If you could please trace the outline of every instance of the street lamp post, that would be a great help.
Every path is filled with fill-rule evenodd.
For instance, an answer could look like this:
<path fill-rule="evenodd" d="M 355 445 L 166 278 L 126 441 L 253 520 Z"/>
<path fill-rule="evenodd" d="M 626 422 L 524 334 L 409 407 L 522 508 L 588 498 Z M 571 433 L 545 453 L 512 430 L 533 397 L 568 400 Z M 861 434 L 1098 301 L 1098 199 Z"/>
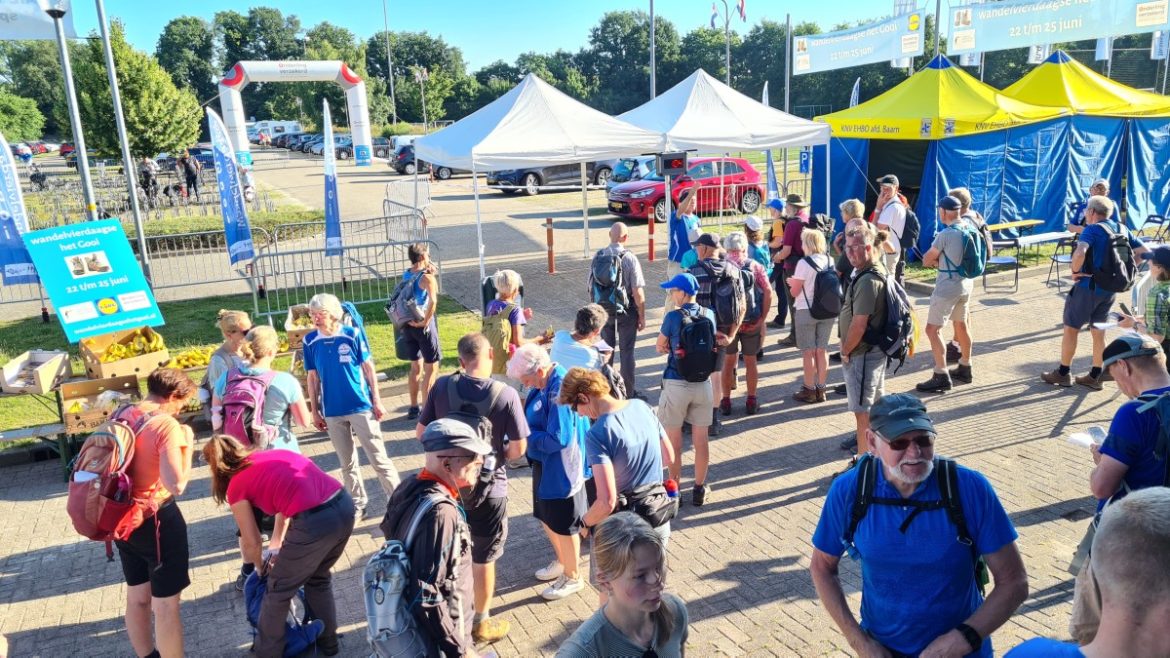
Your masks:
<path fill-rule="evenodd" d="M 97 220 L 97 207 L 90 174 L 88 158 L 76 95 L 70 59 L 62 19 L 66 13 L 62 2 L 45 9 L 46 13 L 53 19 L 62 67 L 65 86 L 66 98 L 75 145 L 76 162 L 81 179 L 83 194 L 86 204 L 86 220 Z"/>
<path fill-rule="evenodd" d="M 416 66 L 414 72 L 415 79 L 420 84 L 420 102 L 422 110 L 423 120 L 423 133 L 426 133 L 428 122 L 425 101 L 425 83 L 429 78 L 429 73 L 425 67 Z"/>
<path fill-rule="evenodd" d="M 388 13 L 386 0 L 383 0 L 384 18 L 384 30 L 387 55 L 387 77 L 391 99 L 392 109 L 392 121 L 395 126 L 397 122 L 397 111 L 394 82 L 390 35 L 388 24 Z"/>
<path fill-rule="evenodd" d="M 729 29 L 730 19 L 729 8 L 727 0 L 722 0 L 724 10 L 723 14 L 724 18 L 725 38 L 725 64 L 726 68 L 725 75 L 725 82 L 730 88 L 730 34 Z"/>

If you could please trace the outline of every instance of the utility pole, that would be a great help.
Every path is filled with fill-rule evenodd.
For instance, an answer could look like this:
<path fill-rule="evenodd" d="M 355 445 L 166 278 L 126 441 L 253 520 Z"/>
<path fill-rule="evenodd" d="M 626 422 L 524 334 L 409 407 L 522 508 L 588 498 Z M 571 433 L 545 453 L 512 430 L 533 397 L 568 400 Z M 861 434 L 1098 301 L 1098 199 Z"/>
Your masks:
<path fill-rule="evenodd" d="M 77 167 L 81 180 L 83 194 L 86 204 L 86 220 L 97 220 L 97 207 L 89 167 L 89 163 L 77 101 L 71 64 L 62 19 L 65 15 L 64 3 L 58 3 L 44 10 L 54 21 L 65 86 L 66 98 L 74 141 Z"/>
<path fill-rule="evenodd" d="M 427 127 L 428 123 L 425 102 L 425 83 L 429 78 L 429 73 L 425 67 L 415 66 L 414 77 L 420 86 L 420 101 L 422 109 L 423 121 L 423 134 L 426 134 Z"/>
<path fill-rule="evenodd" d="M 397 110 L 395 94 L 393 67 L 391 49 L 390 33 L 388 26 L 388 17 L 387 0 L 383 0 L 384 18 L 384 30 L 387 55 L 387 76 L 392 105 L 392 121 L 395 126 L 397 122 Z"/>
<path fill-rule="evenodd" d="M 935 31 L 934 40 L 934 56 L 941 54 L 940 46 L 941 34 L 941 24 L 940 20 L 941 8 L 941 0 L 936 0 L 934 27 Z"/>
<path fill-rule="evenodd" d="M 725 64 L 726 68 L 725 77 L 725 82 L 730 88 L 730 34 L 729 30 L 730 18 L 727 0 L 722 0 L 724 8 L 725 42 Z"/>
<path fill-rule="evenodd" d="M 656 97 L 656 26 L 654 10 L 654 1 L 650 0 L 649 4 L 650 12 L 650 42 L 649 46 L 650 56 L 650 91 L 652 99 Z"/>

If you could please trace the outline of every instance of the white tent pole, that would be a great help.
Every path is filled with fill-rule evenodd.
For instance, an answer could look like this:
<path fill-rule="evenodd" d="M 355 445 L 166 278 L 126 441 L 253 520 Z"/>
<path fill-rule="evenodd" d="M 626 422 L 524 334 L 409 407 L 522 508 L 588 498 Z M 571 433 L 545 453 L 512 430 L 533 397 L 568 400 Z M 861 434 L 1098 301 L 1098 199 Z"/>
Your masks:
<path fill-rule="evenodd" d="M 477 240 L 478 248 L 479 270 L 480 282 L 486 277 L 484 254 L 484 249 L 479 201 L 479 195 L 478 176 L 474 159 L 472 161 L 473 187 L 473 192 L 475 204 Z"/>
<path fill-rule="evenodd" d="M 722 234 L 724 213 L 727 197 L 725 186 L 725 159 L 727 154 L 725 152 L 719 161 L 720 173 L 720 187 L 719 220 L 720 232 Z"/>
<path fill-rule="evenodd" d="M 834 215 L 831 203 L 831 180 L 830 176 L 831 166 L 831 137 L 826 143 L 825 173 L 824 171 L 826 190 L 826 216 L 831 217 Z"/>
<path fill-rule="evenodd" d="M 588 209 L 588 199 L 587 180 L 586 163 L 580 162 L 580 176 L 582 195 L 582 206 L 584 233 L 584 246 L 583 257 L 588 258 L 591 251 L 590 244 L 590 233 Z"/>
<path fill-rule="evenodd" d="M 416 155 L 414 162 L 413 190 L 414 194 L 414 199 L 413 206 L 416 211 L 418 210 L 418 176 L 419 160 Z"/>

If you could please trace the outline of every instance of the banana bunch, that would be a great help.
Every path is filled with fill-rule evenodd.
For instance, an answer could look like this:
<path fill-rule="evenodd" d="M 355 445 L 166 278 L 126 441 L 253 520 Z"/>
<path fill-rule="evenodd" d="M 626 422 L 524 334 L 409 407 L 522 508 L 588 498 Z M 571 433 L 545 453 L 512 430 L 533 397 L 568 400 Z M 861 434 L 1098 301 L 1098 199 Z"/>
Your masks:
<path fill-rule="evenodd" d="M 183 369 L 188 368 L 201 367 L 205 367 L 209 364 L 214 348 L 194 348 L 186 350 L 173 357 L 167 362 L 166 367 Z"/>
<path fill-rule="evenodd" d="M 287 336 L 280 336 L 279 343 L 278 352 L 288 352 L 290 349 L 290 344 L 288 340 Z"/>
<path fill-rule="evenodd" d="M 143 329 L 138 329 L 118 343 L 110 345 L 101 355 L 100 362 L 108 363 L 165 350 L 165 345 L 161 335 L 155 332 L 148 332 Z"/>
<path fill-rule="evenodd" d="M 293 328 L 313 328 L 314 324 L 311 318 L 306 315 L 295 317 L 292 324 Z"/>

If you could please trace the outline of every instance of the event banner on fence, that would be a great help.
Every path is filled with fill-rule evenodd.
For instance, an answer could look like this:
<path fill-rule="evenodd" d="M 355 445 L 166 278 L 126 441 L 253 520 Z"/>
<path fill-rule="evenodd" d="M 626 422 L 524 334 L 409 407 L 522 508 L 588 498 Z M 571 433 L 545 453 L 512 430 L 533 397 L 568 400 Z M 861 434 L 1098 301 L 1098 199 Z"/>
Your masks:
<path fill-rule="evenodd" d="M 22 236 L 69 341 L 75 343 L 85 338 L 140 326 L 160 326 L 165 322 L 119 220 L 107 219 L 28 232 Z"/>
<path fill-rule="evenodd" d="M 800 36 L 794 38 L 793 75 L 807 74 L 921 55 L 924 51 L 924 35 L 925 21 L 922 11 L 915 11 L 904 15 L 852 29 L 824 34 Z"/>
<path fill-rule="evenodd" d="M 230 262 L 233 266 L 240 261 L 254 258 L 254 249 L 242 186 L 235 155 L 222 120 L 211 108 L 206 108 L 216 169 L 216 174 Z"/>
<path fill-rule="evenodd" d="M 56 39 L 53 19 L 45 11 L 45 7 L 50 4 L 62 8 L 66 14 L 61 18 L 66 38 L 76 39 L 77 35 L 73 24 L 73 14 L 70 0 L 55 0 L 51 4 L 41 0 L 0 0 L 0 40 L 52 40 Z"/>
<path fill-rule="evenodd" d="M 331 120 L 331 114 L 327 99 L 323 103 L 323 117 L 324 131 L 323 154 L 325 205 L 324 209 L 325 219 L 325 256 L 342 256 L 342 242 L 339 205 L 337 189 L 335 148 Z"/>
<path fill-rule="evenodd" d="M 1170 0 L 1006 0 L 1001 2 L 978 5 L 966 5 L 953 7 L 950 14 L 950 35 L 947 51 L 952 55 L 980 51 L 984 52 L 1132 34 L 1153 32 L 1166 28 L 1170 19 Z"/>
<path fill-rule="evenodd" d="M 29 230 L 16 163 L 6 138 L 0 133 L 0 263 L 3 285 L 36 283 L 38 279 L 37 274 L 22 240 L 22 234 Z"/>

